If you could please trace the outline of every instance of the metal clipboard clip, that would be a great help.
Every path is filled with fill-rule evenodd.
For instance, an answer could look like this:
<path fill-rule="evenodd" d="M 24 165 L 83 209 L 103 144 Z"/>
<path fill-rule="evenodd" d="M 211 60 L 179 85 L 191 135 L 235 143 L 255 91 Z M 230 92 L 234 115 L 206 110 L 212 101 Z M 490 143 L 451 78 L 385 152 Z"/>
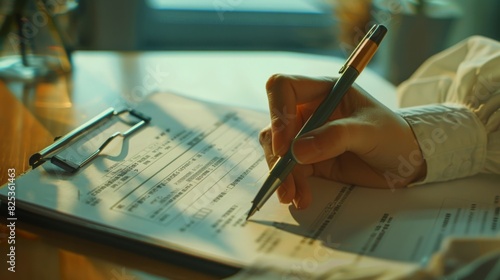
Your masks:
<path fill-rule="evenodd" d="M 29 160 L 30 166 L 34 169 L 49 160 L 53 164 L 70 173 L 74 173 L 98 156 L 107 145 L 114 139 L 119 136 L 125 138 L 137 131 L 150 122 L 151 118 L 131 109 L 127 109 L 116 111 L 112 108 L 108 108 L 108 109 L 85 123 L 79 127 L 71 131 L 66 135 L 56 139 L 54 143 L 39 152 L 32 155 Z M 139 120 L 135 123 L 131 124 L 130 128 L 124 132 L 115 132 L 110 136 L 93 152 L 80 163 L 75 163 L 67 159 L 62 158 L 56 154 L 70 143 L 81 137 L 106 120 L 125 114 L 125 112 Z"/>

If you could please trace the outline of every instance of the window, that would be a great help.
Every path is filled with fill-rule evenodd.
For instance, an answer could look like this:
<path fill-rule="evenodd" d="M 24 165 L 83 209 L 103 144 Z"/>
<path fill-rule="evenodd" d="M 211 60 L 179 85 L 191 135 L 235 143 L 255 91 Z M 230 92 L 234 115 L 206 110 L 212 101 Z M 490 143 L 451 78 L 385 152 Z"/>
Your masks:
<path fill-rule="evenodd" d="M 95 31 L 91 35 L 96 48 L 105 49 L 227 49 L 266 49 L 299 50 L 327 49 L 334 45 L 336 36 L 335 31 L 336 22 L 333 16 L 333 8 L 323 0 L 159 0 L 139 0 L 129 1 L 115 0 L 99 1 L 91 0 L 90 10 L 97 14 L 92 17 Z"/>
<path fill-rule="evenodd" d="M 290 49 L 307 49 L 326 48 L 331 45 L 335 37 L 334 21 L 332 15 L 332 8 L 323 1 L 305 0 L 186 0 L 181 1 L 171 0 L 147 0 L 146 7 L 143 11 L 139 35 L 142 47 L 157 49 Z"/>

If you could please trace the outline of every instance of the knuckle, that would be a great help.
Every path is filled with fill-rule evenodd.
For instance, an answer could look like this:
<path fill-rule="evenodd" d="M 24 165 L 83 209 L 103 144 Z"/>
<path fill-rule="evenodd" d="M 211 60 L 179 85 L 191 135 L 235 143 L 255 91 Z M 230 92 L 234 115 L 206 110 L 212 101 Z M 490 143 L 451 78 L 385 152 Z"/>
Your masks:
<path fill-rule="evenodd" d="M 267 127 L 260 131 L 259 136 L 259 142 L 262 146 L 270 144 L 272 139 L 272 135 L 271 131 L 269 127 Z"/>
<path fill-rule="evenodd" d="M 285 86 L 289 81 L 289 79 L 286 75 L 280 74 L 273 74 L 268 80 L 266 84 L 266 89 L 268 93 L 268 94 L 273 93 L 280 93 Z"/>

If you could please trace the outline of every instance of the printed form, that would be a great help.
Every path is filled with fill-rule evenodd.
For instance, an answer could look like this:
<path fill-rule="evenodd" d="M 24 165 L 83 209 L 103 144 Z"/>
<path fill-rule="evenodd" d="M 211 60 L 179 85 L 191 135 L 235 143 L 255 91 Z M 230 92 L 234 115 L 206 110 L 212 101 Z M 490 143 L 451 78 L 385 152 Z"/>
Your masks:
<path fill-rule="evenodd" d="M 334 183 L 316 178 L 312 179 L 314 203 L 308 209 L 299 211 L 292 206 L 281 205 L 275 196 L 249 221 L 245 221 L 252 200 L 268 174 L 268 167 L 258 140 L 258 132 L 269 123 L 267 113 L 206 103 L 171 94 L 153 94 L 136 109 L 152 118 L 152 123 L 123 141 L 118 139 L 101 155 L 75 175 L 64 174 L 49 162 L 19 178 L 16 196 L 17 206 L 65 222 L 88 225 L 98 225 L 154 245 L 236 266 L 246 266 L 257 260 L 262 254 L 307 260 L 308 258 L 333 260 L 340 265 L 374 258 L 414 264 L 425 264 L 432 253 L 438 250 L 443 239 L 450 235 L 469 236 L 491 236 L 499 233 L 500 193 L 497 176 L 482 176 L 446 183 L 394 190 L 372 189 Z M 126 129 L 125 121 L 108 122 L 62 152 L 61 156 L 77 161 L 92 151 L 113 132 Z M 0 194 L 5 200 L 7 189 L 2 187 Z"/>

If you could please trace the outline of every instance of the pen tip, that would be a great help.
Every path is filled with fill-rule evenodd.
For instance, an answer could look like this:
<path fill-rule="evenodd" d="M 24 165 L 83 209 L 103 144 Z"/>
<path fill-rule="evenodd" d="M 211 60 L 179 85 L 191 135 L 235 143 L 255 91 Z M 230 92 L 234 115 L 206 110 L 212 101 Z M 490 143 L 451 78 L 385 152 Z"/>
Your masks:
<path fill-rule="evenodd" d="M 253 204 L 249 212 L 248 213 L 246 220 L 248 220 L 257 210 L 257 209 Z"/>

